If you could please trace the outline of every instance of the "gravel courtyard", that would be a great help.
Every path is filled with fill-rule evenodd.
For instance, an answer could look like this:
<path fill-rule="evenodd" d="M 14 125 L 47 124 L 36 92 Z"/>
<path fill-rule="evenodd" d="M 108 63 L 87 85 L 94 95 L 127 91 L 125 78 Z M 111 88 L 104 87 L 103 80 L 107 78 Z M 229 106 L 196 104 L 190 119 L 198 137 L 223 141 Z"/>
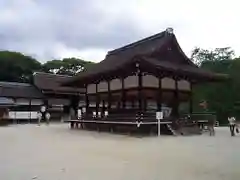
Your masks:
<path fill-rule="evenodd" d="M 137 138 L 126 136 L 76 130 L 70 130 L 67 124 L 51 124 L 48 126 L 44 125 L 39 126 L 35 125 L 17 125 L 6 127 L 0 127 L 0 139 L 1 143 L 0 156 L 0 180 L 28 180 L 32 179 L 43 180 L 160 180 L 240 180 L 240 137 L 231 137 L 227 128 L 218 128 L 216 131 L 216 137 L 210 137 L 205 134 L 201 136 L 177 137 L 166 136 L 156 137 Z"/>

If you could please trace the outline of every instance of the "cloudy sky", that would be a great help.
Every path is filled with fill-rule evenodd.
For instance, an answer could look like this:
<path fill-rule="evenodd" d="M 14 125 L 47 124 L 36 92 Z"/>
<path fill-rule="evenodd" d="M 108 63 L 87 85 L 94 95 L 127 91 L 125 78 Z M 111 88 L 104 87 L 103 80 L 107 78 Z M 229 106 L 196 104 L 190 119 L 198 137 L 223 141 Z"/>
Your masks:
<path fill-rule="evenodd" d="M 230 46 L 235 50 L 236 55 L 240 55 L 240 17 L 239 4 L 237 0 L 136 0 L 51 0 L 0 0 L 0 50 L 9 50 L 20 51 L 33 56 L 42 62 L 55 58 L 72 57 L 77 57 L 97 62 L 103 59 L 108 50 L 120 47 L 126 44 L 154 34 L 164 30 L 168 27 L 172 27 L 177 38 L 185 53 L 189 55 L 192 49 L 196 46 L 207 48 L 223 47 Z"/>

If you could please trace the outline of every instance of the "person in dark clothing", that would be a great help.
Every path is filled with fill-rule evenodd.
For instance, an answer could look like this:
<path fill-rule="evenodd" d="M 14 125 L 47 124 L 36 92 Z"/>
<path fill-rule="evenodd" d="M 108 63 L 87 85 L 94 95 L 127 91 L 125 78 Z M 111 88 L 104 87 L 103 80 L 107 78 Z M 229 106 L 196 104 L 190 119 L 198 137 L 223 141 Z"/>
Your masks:
<path fill-rule="evenodd" d="M 208 124 L 208 128 L 210 135 L 211 136 L 215 136 L 215 128 L 214 130 L 215 124 L 215 118 L 211 117 L 210 119 L 209 117 Z"/>
<path fill-rule="evenodd" d="M 231 116 L 233 117 L 228 117 L 229 124 L 231 135 L 231 136 L 235 136 L 235 129 L 236 121 L 235 117 Z"/>

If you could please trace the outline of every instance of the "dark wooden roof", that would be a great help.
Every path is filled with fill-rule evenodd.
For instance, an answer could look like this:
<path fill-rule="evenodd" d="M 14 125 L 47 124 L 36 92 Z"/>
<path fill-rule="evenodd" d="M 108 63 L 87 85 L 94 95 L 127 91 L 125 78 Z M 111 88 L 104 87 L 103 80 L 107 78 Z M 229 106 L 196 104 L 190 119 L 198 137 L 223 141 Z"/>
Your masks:
<path fill-rule="evenodd" d="M 147 61 L 155 67 L 152 68 L 159 68 L 162 70 L 170 70 L 175 73 L 181 72 L 187 74 L 185 75 L 195 74 L 199 77 L 204 77 L 206 80 L 209 76 L 210 79 L 218 78 L 222 78 L 214 74 L 215 73 L 206 72 L 195 65 L 184 53 L 178 43 L 176 38 L 174 34 L 166 30 L 160 33 L 141 40 L 120 48 L 109 52 L 108 53 L 104 60 L 97 64 L 91 66 L 91 68 L 87 69 L 79 74 L 68 81 L 64 82 L 64 85 L 74 85 L 75 83 L 84 81 L 86 79 L 96 79 L 100 77 L 115 71 L 122 68 L 126 65 L 131 63 L 135 61 L 139 61 L 140 59 L 144 59 L 144 61 Z"/>
<path fill-rule="evenodd" d="M 196 66 L 190 66 L 186 64 L 174 64 L 170 62 L 166 61 L 159 61 L 158 59 L 149 57 L 142 57 L 141 60 L 150 65 L 154 67 L 159 70 L 166 70 L 166 68 L 169 72 L 176 73 L 177 71 L 178 75 L 186 76 L 185 75 L 187 74 L 191 76 L 194 80 L 194 78 L 199 79 L 211 81 L 216 81 L 221 80 L 228 79 L 228 76 L 224 74 L 219 74 L 211 72 L 201 68 L 199 68 Z"/>
<path fill-rule="evenodd" d="M 61 86 L 62 83 L 71 79 L 72 79 L 72 76 L 60 75 L 53 74 L 40 72 L 35 72 L 33 76 L 34 85 L 38 88 L 43 91 L 47 91 L 61 92 L 78 93 L 86 91 L 80 88 L 75 88 L 63 86 Z"/>
<path fill-rule="evenodd" d="M 28 99 L 35 98 L 43 98 L 43 95 L 37 88 L 30 84 L 25 83 L 7 82 L 0 82 L 0 96 L 3 97 L 23 98 L 30 98 Z"/>

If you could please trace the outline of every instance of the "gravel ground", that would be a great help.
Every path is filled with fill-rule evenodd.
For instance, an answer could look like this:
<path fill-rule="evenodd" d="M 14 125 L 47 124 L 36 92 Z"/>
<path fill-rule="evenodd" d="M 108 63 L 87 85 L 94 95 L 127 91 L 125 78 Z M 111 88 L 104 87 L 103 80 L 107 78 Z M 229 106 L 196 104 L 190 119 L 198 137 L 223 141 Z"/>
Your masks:
<path fill-rule="evenodd" d="M 52 180 L 160 180 L 240 180 L 240 136 L 231 137 L 228 128 L 216 128 L 216 137 L 210 137 L 206 134 L 200 136 L 178 137 L 166 136 L 156 137 L 136 138 L 127 136 L 76 130 L 70 130 L 66 124 L 50 124 L 49 126 L 43 125 L 39 126 L 35 125 L 19 125 L 0 128 L 0 139 L 1 143 L 0 156 L 0 180 L 27 180 L 31 179 Z"/>

